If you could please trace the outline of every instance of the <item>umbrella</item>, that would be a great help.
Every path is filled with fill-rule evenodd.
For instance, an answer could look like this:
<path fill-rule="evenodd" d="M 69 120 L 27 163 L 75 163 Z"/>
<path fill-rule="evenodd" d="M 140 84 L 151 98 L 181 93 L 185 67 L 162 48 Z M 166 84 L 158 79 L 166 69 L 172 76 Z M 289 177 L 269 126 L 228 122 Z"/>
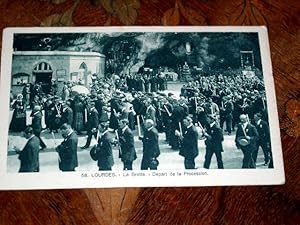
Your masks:
<path fill-rule="evenodd" d="M 73 92 L 80 94 L 84 94 L 86 95 L 90 93 L 90 92 L 85 86 L 79 85 L 75 85 L 77 86 L 73 86 L 71 89 L 72 92 L 75 93 Z"/>

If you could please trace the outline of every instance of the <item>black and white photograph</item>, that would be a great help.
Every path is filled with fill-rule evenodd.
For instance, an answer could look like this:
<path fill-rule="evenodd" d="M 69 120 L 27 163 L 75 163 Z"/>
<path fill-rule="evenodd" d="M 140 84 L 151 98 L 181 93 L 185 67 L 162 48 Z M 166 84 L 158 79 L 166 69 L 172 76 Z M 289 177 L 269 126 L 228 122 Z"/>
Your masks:
<path fill-rule="evenodd" d="M 63 183 L 65 178 L 78 177 L 74 187 L 161 186 L 189 186 L 244 184 L 279 184 L 284 182 L 282 155 L 274 87 L 266 27 L 260 27 L 122 27 L 96 28 L 18 28 L 6 29 L 4 33 L 2 54 L 1 85 L 2 118 L 1 129 L 1 169 L 9 181 L 9 177 L 29 176 L 27 188 L 55 188 L 56 182 L 52 175 L 60 181 L 57 187 L 73 188 Z M 35 176 L 46 181 L 36 185 Z M 111 179 L 105 182 L 99 181 L 102 176 Z M 13 183 L 12 187 L 22 188 L 22 184 Z M 0 186 L 10 187 L 9 183 Z M 118 186 L 118 180 L 124 182 Z"/>

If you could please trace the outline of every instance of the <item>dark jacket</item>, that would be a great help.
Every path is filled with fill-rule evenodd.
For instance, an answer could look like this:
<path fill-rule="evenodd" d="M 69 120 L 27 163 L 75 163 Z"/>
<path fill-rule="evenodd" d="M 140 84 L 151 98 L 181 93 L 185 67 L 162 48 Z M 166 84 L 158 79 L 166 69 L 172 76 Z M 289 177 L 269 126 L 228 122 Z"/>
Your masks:
<path fill-rule="evenodd" d="M 230 101 L 228 101 L 224 103 L 224 117 L 232 117 L 232 113 L 234 109 L 233 103 Z"/>
<path fill-rule="evenodd" d="M 267 122 L 263 120 L 261 120 L 260 123 L 255 125 L 256 128 L 258 132 L 259 136 L 259 142 L 263 143 L 267 144 L 265 143 L 270 143 L 270 134 L 269 127 Z"/>
<path fill-rule="evenodd" d="M 102 109 L 104 104 L 103 100 L 102 100 L 98 98 L 95 102 L 95 107 L 99 114 L 99 117 L 101 117 L 102 113 Z"/>
<path fill-rule="evenodd" d="M 175 124 L 177 126 L 179 122 L 183 122 L 181 121 L 183 120 L 186 115 L 187 117 L 187 111 L 186 111 L 187 109 L 179 105 L 175 105 L 173 108 L 173 111 L 171 116 L 172 124 Z"/>
<path fill-rule="evenodd" d="M 72 126 L 73 124 L 73 111 L 70 107 L 66 107 L 62 112 L 61 123 L 62 124 L 66 123 Z"/>
<path fill-rule="evenodd" d="M 31 114 L 32 119 L 32 123 L 31 125 L 33 129 L 33 132 L 36 134 L 40 134 L 42 130 L 42 113 L 39 111 L 36 112 Z"/>
<path fill-rule="evenodd" d="M 224 139 L 223 134 L 223 132 L 221 128 L 215 123 L 211 128 L 210 125 L 207 125 L 206 127 L 206 131 L 209 136 L 205 138 L 207 139 L 205 140 L 206 148 L 208 150 L 218 152 L 216 151 L 222 152 L 223 150 L 222 143 Z"/>
<path fill-rule="evenodd" d="M 121 149 L 121 159 L 123 162 L 128 161 L 133 161 L 137 158 L 134 143 L 134 137 L 130 128 L 126 128 L 126 129 L 123 133 L 122 130 L 120 130 L 118 131 L 119 137 L 119 141 Z"/>
<path fill-rule="evenodd" d="M 63 171 L 72 171 L 78 166 L 77 151 L 78 142 L 78 138 L 75 132 L 73 131 L 57 148 L 57 149 L 60 159 L 59 165 L 59 169 Z"/>
<path fill-rule="evenodd" d="M 188 159 L 193 159 L 197 157 L 198 155 L 198 133 L 195 127 L 193 125 L 184 131 L 182 140 L 179 154 L 185 158 Z"/>
<path fill-rule="evenodd" d="M 147 107 L 145 111 L 145 114 L 144 119 L 147 120 L 145 119 L 149 119 L 153 120 L 154 124 L 155 127 L 156 121 L 156 111 L 154 107 L 154 106 L 151 105 Z"/>
<path fill-rule="evenodd" d="M 113 140 L 111 133 L 107 132 L 99 138 L 97 148 L 97 154 L 98 166 L 101 167 L 103 167 L 100 165 L 107 165 L 111 168 L 114 164 L 114 162 L 112 150 L 112 138 Z"/>
<path fill-rule="evenodd" d="M 39 169 L 39 155 L 40 139 L 35 136 L 33 136 L 33 137 L 29 139 L 22 151 L 19 153 L 20 167 L 19 172 L 37 172 Z"/>
<path fill-rule="evenodd" d="M 146 158 L 150 159 L 152 158 L 156 158 L 160 155 L 160 151 L 158 141 L 158 133 L 157 131 L 154 127 L 150 130 L 145 129 L 144 136 L 142 139 L 143 145 L 143 157 Z"/>
<path fill-rule="evenodd" d="M 122 105 L 120 99 L 119 99 L 115 97 L 114 97 L 110 100 L 111 108 L 111 112 L 109 122 L 109 127 L 115 130 L 116 129 L 118 128 L 118 120 L 117 113 L 122 111 Z"/>
<path fill-rule="evenodd" d="M 61 104 L 56 104 L 52 103 L 50 107 L 50 114 L 51 116 L 49 118 L 49 123 L 50 127 L 48 127 L 52 130 L 56 130 L 60 128 L 61 124 L 61 117 L 62 109 Z"/>
<path fill-rule="evenodd" d="M 99 122 L 99 116 L 97 111 L 95 108 L 91 110 L 88 115 L 87 125 L 86 126 L 88 132 L 89 130 L 89 132 L 94 128 L 98 128 Z"/>

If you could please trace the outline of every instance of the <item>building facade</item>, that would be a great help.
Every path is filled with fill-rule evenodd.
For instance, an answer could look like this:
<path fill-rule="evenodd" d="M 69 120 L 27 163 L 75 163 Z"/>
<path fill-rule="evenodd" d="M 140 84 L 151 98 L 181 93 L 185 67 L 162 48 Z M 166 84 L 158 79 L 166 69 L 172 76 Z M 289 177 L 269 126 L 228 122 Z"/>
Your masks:
<path fill-rule="evenodd" d="M 11 84 L 13 93 L 20 93 L 25 83 L 41 83 L 43 87 L 49 86 L 53 80 L 57 81 L 59 90 L 61 89 L 65 81 L 70 81 L 79 82 L 88 87 L 92 81 L 92 77 L 95 76 L 103 77 L 105 72 L 105 56 L 99 53 L 93 52 L 81 52 L 59 51 L 16 51 L 13 53 L 12 72 L 12 79 Z M 47 93 L 47 88 L 43 91 Z"/>

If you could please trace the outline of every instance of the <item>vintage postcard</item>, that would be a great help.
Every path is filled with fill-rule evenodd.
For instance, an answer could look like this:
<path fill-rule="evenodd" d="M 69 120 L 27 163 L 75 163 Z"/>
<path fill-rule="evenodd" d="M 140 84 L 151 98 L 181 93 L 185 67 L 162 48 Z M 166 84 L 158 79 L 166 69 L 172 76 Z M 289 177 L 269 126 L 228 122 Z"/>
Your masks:
<path fill-rule="evenodd" d="M 1 120 L 0 189 L 46 189 L 112 187 L 211 186 L 246 185 L 270 185 L 283 184 L 285 180 L 277 110 L 267 30 L 265 27 L 204 27 L 86 27 L 64 28 L 6 28 L 3 32 L 1 64 Z"/>

